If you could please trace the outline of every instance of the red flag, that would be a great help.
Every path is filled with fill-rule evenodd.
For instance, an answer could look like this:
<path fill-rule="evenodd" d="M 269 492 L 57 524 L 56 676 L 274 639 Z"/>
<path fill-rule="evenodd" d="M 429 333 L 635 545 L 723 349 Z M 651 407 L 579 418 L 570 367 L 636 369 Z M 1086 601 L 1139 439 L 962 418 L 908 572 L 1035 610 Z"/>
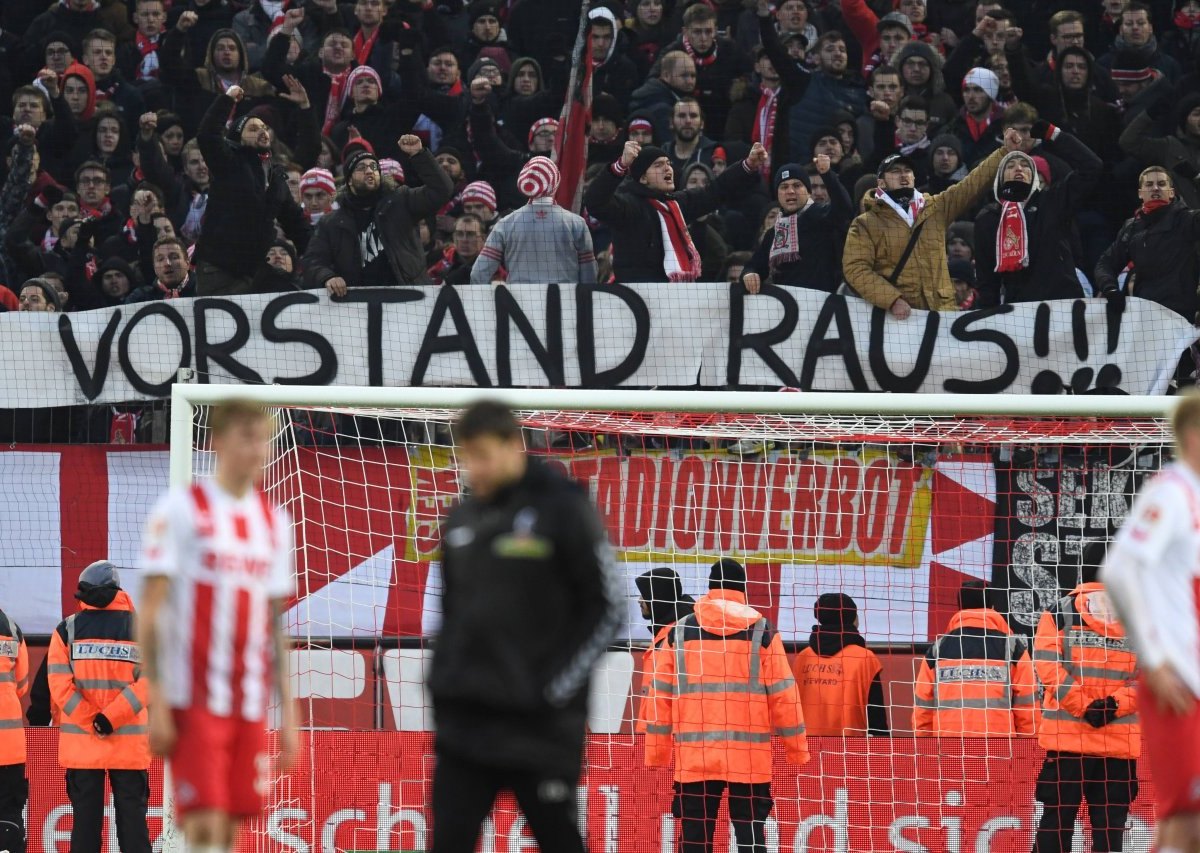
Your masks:
<path fill-rule="evenodd" d="M 574 70 L 572 76 L 579 71 L 578 84 L 569 86 L 555 140 L 556 161 L 562 178 L 554 199 L 559 205 L 576 213 L 580 211 L 584 175 L 587 167 L 587 133 L 591 118 L 592 100 L 592 51 L 585 24 L 586 18 L 581 22 L 580 33 L 574 52 Z M 582 14 L 586 17 L 586 7 Z"/>

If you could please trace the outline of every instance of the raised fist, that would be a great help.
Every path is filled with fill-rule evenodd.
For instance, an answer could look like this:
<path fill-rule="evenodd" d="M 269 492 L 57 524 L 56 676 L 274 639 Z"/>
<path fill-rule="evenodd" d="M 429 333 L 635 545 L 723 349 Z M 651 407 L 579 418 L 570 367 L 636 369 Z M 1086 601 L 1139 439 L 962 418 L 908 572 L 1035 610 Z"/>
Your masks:
<path fill-rule="evenodd" d="M 634 141 L 627 141 L 624 146 L 620 160 L 621 163 L 624 168 L 629 168 L 640 152 L 641 148 L 640 144 Z"/>
<path fill-rule="evenodd" d="M 398 145 L 402 153 L 410 157 L 416 154 L 422 150 L 423 144 L 421 140 L 418 136 L 411 134 L 407 134 L 400 137 L 398 141 Z"/>
<path fill-rule="evenodd" d="M 759 143 L 755 141 L 745 161 L 751 169 L 760 169 L 768 166 L 769 158 L 765 148 Z"/>
<path fill-rule="evenodd" d="M 198 14 L 193 11 L 184 11 L 176 23 L 176 27 L 182 32 L 186 32 L 192 28 L 198 21 Z"/>
<path fill-rule="evenodd" d="M 877 121 L 889 121 L 891 118 L 891 109 L 886 102 L 875 100 L 871 100 L 869 107 L 869 111 L 872 117 Z"/>
<path fill-rule="evenodd" d="M 1024 141 L 1024 136 L 1014 128 L 1010 127 L 1005 132 L 1003 139 L 1004 148 L 1009 152 L 1013 152 L 1021 149 Z"/>
<path fill-rule="evenodd" d="M 746 273 L 743 277 L 743 283 L 746 289 L 749 294 L 758 294 L 761 289 L 761 278 L 759 274 L 755 273 Z"/>
<path fill-rule="evenodd" d="M 35 144 L 37 131 L 32 125 L 26 124 L 21 124 L 15 128 L 19 144 L 28 147 Z"/>
<path fill-rule="evenodd" d="M 292 33 L 303 23 L 305 16 L 304 8 L 289 8 L 284 17 L 284 21 L 281 27 L 281 31 L 288 34 Z"/>
<path fill-rule="evenodd" d="M 491 93 L 493 87 L 489 80 L 483 77 L 477 77 L 470 83 L 470 94 L 471 98 L 474 103 L 483 103 Z"/>
<path fill-rule="evenodd" d="M 244 96 L 244 91 L 239 85 L 233 85 L 226 90 L 225 94 L 230 97 L 236 102 L 241 101 Z"/>
<path fill-rule="evenodd" d="M 813 158 L 813 162 L 819 174 L 823 175 L 829 172 L 832 166 L 832 162 L 828 154 L 820 154 Z"/>
<path fill-rule="evenodd" d="M 157 114 L 153 112 L 148 112 L 141 115 L 139 119 L 139 127 L 142 138 L 149 140 L 153 136 L 157 128 Z"/>
<path fill-rule="evenodd" d="M 56 98 L 59 94 L 59 81 L 58 74 L 50 68 L 43 68 L 37 74 L 37 79 L 43 86 L 51 98 Z"/>
<path fill-rule="evenodd" d="M 1019 27 L 1008 27 L 1005 32 L 1005 45 L 1007 49 L 1014 50 L 1020 46 L 1023 35 L 1023 30 Z"/>

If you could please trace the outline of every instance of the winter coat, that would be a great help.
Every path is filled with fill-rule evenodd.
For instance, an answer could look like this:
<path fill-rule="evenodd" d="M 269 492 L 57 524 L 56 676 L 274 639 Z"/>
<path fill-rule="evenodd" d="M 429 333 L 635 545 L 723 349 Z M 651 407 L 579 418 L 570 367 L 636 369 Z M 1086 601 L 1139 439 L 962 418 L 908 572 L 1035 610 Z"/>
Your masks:
<path fill-rule="evenodd" d="M 1077 48 L 1068 48 L 1065 54 L 1082 56 L 1089 65 L 1089 84 L 1080 92 L 1071 92 L 1061 85 L 1060 65 L 1055 66 L 1053 84 L 1045 85 L 1037 81 L 1023 51 L 1019 48 L 1006 52 L 1013 90 L 1018 97 L 1036 108 L 1039 116 L 1069 132 L 1095 153 L 1106 163 L 1116 163 L 1120 158 L 1114 143 L 1121 132 L 1121 117 L 1115 107 L 1105 102 L 1093 92 L 1091 84 L 1101 70 L 1096 68 L 1090 54 Z"/>
<path fill-rule="evenodd" d="M 498 767 L 526 769 L 547 773 L 544 778 L 577 778 L 583 753 L 590 669 L 614 637 L 627 605 L 609 578 L 608 551 L 603 525 L 583 488 L 532 457 L 523 476 L 488 499 L 468 497 L 451 509 L 441 524 L 442 624 L 436 640 L 429 684 L 437 725 L 436 750 Z"/>
<path fill-rule="evenodd" d="M 203 227 L 193 259 L 197 263 L 204 261 L 236 276 L 252 276 L 263 261 L 269 246 L 276 236 L 274 223 L 278 220 L 288 238 L 301 252 L 308 246 L 311 228 L 300 206 L 294 201 L 287 183 L 287 172 L 280 166 L 264 164 L 257 152 L 225 137 L 225 120 L 234 106 L 233 98 L 221 93 L 205 115 L 197 135 L 200 150 L 210 171 L 211 180 Z"/>
<path fill-rule="evenodd" d="M 22 277 L 15 261 L 9 257 L 6 247 L 9 231 L 23 207 L 25 198 L 31 182 L 31 168 L 34 146 L 25 146 L 18 143 L 12 147 L 12 167 L 0 190 L 0 284 L 5 284 L 16 293 L 19 289 L 19 283 Z"/>
<path fill-rule="evenodd" d="M 996 273 L 996 247 L 1002 207 L 999 195 L 1005 161 L 1014 155 L 1008 155 L 997 169 L 993 190 L 995 202 L 986 206 L 976 217 L 975 238 L 975 260 L 979 298 L 975 307 L 1080 297 L 1084 295 L 1075 270 L 1076 266 L 1072 246 L 1074 216 L 1099 181 L 1104 163 L 1077 139 L 1063 131 L 1049 147 L 1069 163 L 1074 170 L 1064 176 L 1057 176 L 1048 187 L 1042 187 L 1035 169 L 1033 188 L 1024 208 L 1029 259 L 1028 267 L 1015 272 Z"/>
<path fill-rule="evenodd" d="M 995 151 L 961 181 L 939 195 L 925 197 L 925 205 L 914 221 L 926 223 L 896 285 L 886 280 L 898 262 L 910 238 L 912 228 L 886 202 L 869 192 L 864 203 L 865 211 L 852 222 L 847 237 L 843 259 L 843 272 L 848 283 L 861 296 L 879 308 L 887 309 L 900 297 L 915 308 L 934 310 L 954 310 L 957 305 L 947 266 L 945 235 L 950 224 L 974 205 L 992 181 L 1004 151 Z"/>
<path fill-rule="evenodd" d="M 675 103 L 685 97 L 684 93 L 677 92 L 661 79 L 654 77 L 633 91 L 630 101 L 630 111 L 644 112 L 649 116 L 654 128 L 654 139 L 664 141 L 671 138 L 671 118 Z"/>
<path fill-rule="evenodd" d="M 1094 280 L 1098 292 L 1120 289 L 1117 278 L 1129 263 L 1134 264 L 1131 279 L 1124 288 L 1128 294 L 1156 302 L 1180 314 L 1190 321 L 1195 320 L 1200 303 L 1197 294 L 1197 286 L 1200 275 L 1196 244 L 1200 237 L 1200 211 L 1190 210 L 1177 198 L 1173 203 L 1150 214 L 1139 213 L 1125 222 L 1113 243 L 1102 255 L 1096 267 Z"/>
<path fill-rule="evenodd" d="M 696 61 L 697 81 L 696 97 L 703 109 L 707 126 L 719 132 L 724 129 L 731 103 L 730 96 L 731 86 L 734 80 L 747 76 L 752 69 L 749 60 L 730 39 L 718 36 L 715 41 L 715 60 L 705 66 Z M 681 37 L 667 46 L 659 54 L 660 59 L 671 51 L 685 51 Z M 651 73 L 657 73 L 656 67 Z"/>
<path fill-rule="evenodd" d="M 830 180 L 825 183 L 832 201 L 825 204 L 813 203 L 797 214 L 797 226 L 800 257 L 794 261 L 782 263 L 772 270 L 770 264 L 770 253 L 775 237 L 775 229 L 767 231 L 750 260 L 745 264 L 742 278 L 743 284 L 747 273 L 757 273 L 766 281 L 778 285 L 804 287 L 833 293 L 841 284 L 841 249 L 846 229 L 854 214 L 853 203 L 840 180 Z"/>
<path fill-rule="evenodd" d="M 1177 177 L 1174 182 L 1177 194 L 1190 209 L 1200 208 L 1200 193 L 1194 181 L 1178 179 L 1179 172 L 1200 173 L 1200 140 L 1186 135 L 1180 127 L 1172 135 L 1157 136 L 1155 122 L 1146 111 L 1140 111 L 1129 123 L 1118 139 L 1121 150 L 1137 161 L 1138 170 L 1153 165 L 1164 167 Z M 1190 110 L 1200 104 L 1200 96 L 1193 95 L 1184 98 L 1177 113 L 1180 125 L 1184 124 Z"/>
<path fill-rule="evenodd" d="M 735 196 L 749 191 L 758 180 L 757 172 L 748 171 L 742 161 L 731 165 L 707 187 L 666 194 L 657 193 L 632 180 L 622 183 L 624 174 L 610 167 L 602 170 L 589 185 L 582 200 L 589 214 L 612 228 L 613 272 L 618 282 L 667 282 L 668 278 L 664 268 L 664 250 L 659 216 L 649 203 L 649 198 L 672 199 L 678 203 L 685 221 L 690 222 L 732 200 Z"/>
<path fill-rule="evenodd" d="M 892 67 L 900 69 L 905 61 L 912 56 L 922 57 L 929 63 L 931 70 L 930 81 L 921 89 L 904 85 L 904 95 L 918 95 L 926 99 L 930 110 L 930 124 L 926 131 L 930 138 L 944 131 L 944 126 L 952 120 L 957 113 L 958 106 L 954 100 L 946 91 L 946 85 L 943 70 L 945 61 L 939 52 L 929 44 L 915 40 L 907 43 L 898 50 L 892 59 Z"/>
<path fill-rule="evenodd" d="M 1182 70 L 1178 62 L 1173 58 L 1159 49 L 1156 37 L 1151 35 L 1149 42 L 1141 48 L 1136 48 L 1126 43 L 1123 36 L 1118 35 L 1114 41 L 1112 50 L 1099 58 L 1098 63 L 1111 72 L 1118 52 L 1129 51 L 1136 53 L 1142 57 L 1150 67 L 1160 72 L 1174 85 L 1178 82 L 1182 74 Z"/>
<path fill-rule="evenodd" d="M 203 63 L 199 68 L 190 54 L 188 34 L 173 28 L 164 35 L 159 44 L 160 80 L 174 91 L 176 109 L 189 136 L 198 132 L 199 124 L 217 96 L 224 93 L 213 60 L 213 53 L 216 42 L 225 37 L 233 38 L 239 45 L 239 83 L 245 95 L 238 112 L 246 112 L 259 100 L 272 97 L 275 90 L 258 74 L 248 74 L 245 45 L 232 29 L 218 29 L 208 42 Z"/>
<path fill-rule="evenodd" d="M 431 283 L 426 271 L 424 254 L 417 236 L 418 220 L 433 214 L 450 200 L 454 186 L 428 150 L 424 148 L 411 158 L 411 169 L 424 185 L 417 187 L 395 187 L 386 181 L 374 209 L 374 220 L 384 245 L 384 251 L 397 285 L 426 285 Z M 330 278 L 342 277 L 350 287 L 361 286 L 363 278 L 359 233 L 353 211 L 344 205 L 322 218 L 304 259 L 304 278 L 309 288 L 323 287 Z M 346 200 L 344 189 L 340 199 Z"/>
<path fill-rule="evenodd" d="M 98 7 L 90 11 L 79 12 L 68 9 L 64 4 L 56 2 L 33 20 L 23 35 L 25 79 L 31 79 L 44 64 L 44 49 L 47 37 L 53 32 L 61 32 L 71 36 L 76 45 L 81 45 L 85 36 L 94 29 L 106 28 L 102 13 Z"/>

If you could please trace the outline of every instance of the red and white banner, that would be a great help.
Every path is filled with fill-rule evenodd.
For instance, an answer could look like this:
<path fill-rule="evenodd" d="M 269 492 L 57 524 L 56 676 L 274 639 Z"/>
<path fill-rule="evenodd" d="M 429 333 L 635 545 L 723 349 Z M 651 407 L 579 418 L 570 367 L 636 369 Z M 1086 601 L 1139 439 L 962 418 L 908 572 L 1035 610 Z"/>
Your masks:
<path fill-rule="evenodd" d="M 697 597 L 706 591 L 708 566 L 721 555 L 734 555 L 748 566 L 751 602 L 774 619 L 785 639 L 804 640 L 810 631 L 812 603 L 824 591 L 846 591 L 859 602 L 862 629 L 869 642 L 919 643 L 937 634 L 954 608 L 953 596 L 964 577 L 991 577 L 996 478 L 990 461 L 982 457 L 943 457 L 927 467 L 863 448 L 859 453 L 814 452 L 751 460 L 716 451 L 654 452 L 622 456 L 594 451 L 548 457 L 589 488 L 606 522 L 630 592 L 625 637 L 649 639 L 636 602 L 635 576 L 655 566 L 671 566 L 682 576 L 685 591 Z M 297 518 L 299 589 L 289 620 L 297 634 L 317 636 L 422 636 L 436 629 L 439 617 L 438 520 L 460 493 L 458 472 L 445 448 L 395 446 L 384 448 L 301 448 L 280 461 L 276 494 Z M 117 446 L 57 446 L 0 453 L 0 481 L 10 498 L 0 510 L 0 605 L 29 633 L 47 633 L 75 606 L 72 597 L 80 569 L 105 556 L 127 571 L 125 585 L 136 595 L 141 526 L 157 496 L 167 487 L 167 452 Z"/>
<path fill-rule="evenodd" d="M 1031 849 L 1039 808 L 1034 799 L 1034 783 L 1044 755 L 1029 739 L 957 740 L 897 738 L 893 739 L 811 739 L 813 759 L 803 767 L 788 765 L 778 749 L 773 786 L 776 807 L 767 825 L 768 853 L 1012 853 Z M 277 783 L 266 817 L 244 832 L 237 845 L 238 851 L 320 853 L 351 850 L 428 851 L 433 823 L 428 807 L 433 761 L 430 736 L 412 732 L 312 732 L 299 769 Z M 676 826 L 670 813 L 671 773 L 643 767 L 641 738 L 595 738 L 588 747 L 588 768 L 578 792 L 582 825 L 586 826 L 590 850 L 599 853 L 664 853 L 674 849 Z M 71 816 L 55 751 L 55 730 L 29 730 L 29 850 L 67 853 Z M 479 853 L 507 853 L 537 848 L 512 799 L 503 796 L 482 835 Z M 1133 809 L 1124 850 L 1128 853 L 1149 851 L 1154 795 L 1143 761 L 1141 791 Z M 161 834 L 161 771 L 152 770 L 151 837 Z M 727 825 L 719 826 L 716 850 L 730 850 Z M 117 849 L 110 816 L 106 852 Z M 1078 838 L 1076 850 L 1090 849 Z"/>

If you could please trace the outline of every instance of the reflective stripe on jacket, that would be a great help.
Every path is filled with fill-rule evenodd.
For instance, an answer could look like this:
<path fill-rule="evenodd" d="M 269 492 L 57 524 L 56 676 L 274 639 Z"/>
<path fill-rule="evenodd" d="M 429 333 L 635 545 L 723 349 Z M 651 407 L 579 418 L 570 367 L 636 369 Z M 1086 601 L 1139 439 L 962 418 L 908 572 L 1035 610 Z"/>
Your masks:
<path fill-rule="evenodd" d="M 106 608 L 96 608 L 80 603 L 81 610 L 64 620 L 52 634 L 48 657 L 48 676 L 54 715 L 60 726 L 59 761 L 63 767 L 71 769 L 147 769 L 150 763 L 147 710 L 148 688 L 142 675 L 139 650 L 133 638 L 134 615 L 131 601 L 125 591 L 120 591 Z M 93 720 L 102 712 L 114 728 L 114 733 L 103 738 L 93 731 Z"/>
<path fill-rule="evenodd" d="M 1034 673 L 1025 641 L 1014 635 L 1003 617 L 993 609 L 972 609 L 958 612 L 923 660 L 916 684 L 913 726 L 918 735 L 951 736 L 1005 736 L 1034 733 L 1036 709 Z"/>
<path fill-rule="evenodd" d="M 781 738 L 790 762 L 803 765 L 809 758 L 802 711 L 797 688 L 780 638 L 767 620 L 745 603 L 744 593 L 715 589 L 696 603 L 695 610 L 655 641 L 646 706 L 646 763 L 651 766 L 668 766 L 674 751 L 676 782 L 723 780 L 736 783 L 768 783 L 772 776 L 772 735 Z"/>
<path fill-rule="evenodd" d="M 1110 604 L 1103 583 L 1088 583 L 1079 586 L 1042 615 L 1035 637 L 1034 658 L 1038 677 L 1044 688 L 1039 741 L 1043 748 L 1086 755 L 1136 759 L 1141 754 L 1141 737 L 1136 688 L 1137 660 Z M 1116 718 L 1100 728 L 1094 728 L 1083 717 L 1092 702 L 1112 696 L 1117 702 Z"/>
<path fill-rule="evenodd" d="M 20 627 L 0 610 L 0 765 L 20 764 L 26 762 L 26 748 L 21 699 L 29 690 L 29 673 L 27 649 Z"/>

